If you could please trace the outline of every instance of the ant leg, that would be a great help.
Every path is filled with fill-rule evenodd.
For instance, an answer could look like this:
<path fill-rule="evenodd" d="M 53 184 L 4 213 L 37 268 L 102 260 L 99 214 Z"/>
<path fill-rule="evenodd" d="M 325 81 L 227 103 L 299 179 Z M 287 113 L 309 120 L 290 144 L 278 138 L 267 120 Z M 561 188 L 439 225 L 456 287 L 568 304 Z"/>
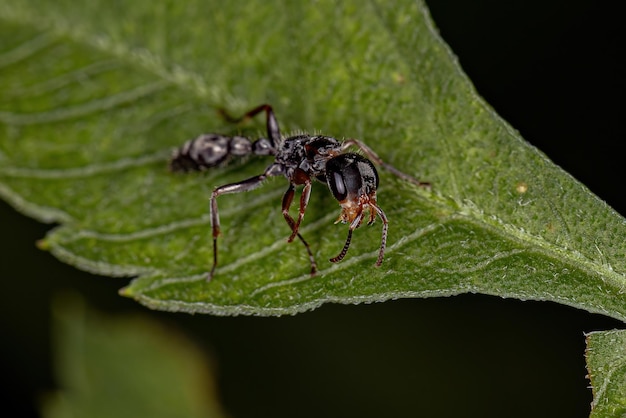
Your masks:
<path fill-rule="evenodd" d="M 311 192 L 311 180 L 307 179 L 301 194 L 298 219 L 293 227 L 292 231 L 292 235 L 288 238 L 288 242 L 292 242 L 298 232 L 301 223 L 305 214 Z"/>
<path fill-rule="evenodd" d="M 342 147 L 344 151 L 351 146 L 355 146 L 365 153 L 368 158 L 391 173 L 402 179 L 421 187 L 429 189 L 431 185 L 429 182 L 422 182 L 407 174 L 400 171 L 391 165 L 386 163 L 368 146 L 359 140 L 355 139 L 349 139 L 343 142 Z"/>
<path fill-rule="evenodd" d="M 292 242 L 297 234 L 301 223 L 305 214 L 310 197 L 311 191 L 311 179 L 302 169 L 296 169 L 290 179 L 290 185 L 283 198 L 283 205 L 282 207 L 283 215 L 290 226 L 292 230 L 292 233 L 288 239 L 288 242 Z M 300 198 L 299 215 L 296 222 L 288 213 L 294 196 L 295 190 L 294 192 L 295 185 L 299 185 L 303 183 L 304 187 Z"/>
<path fill-rule="evenodd" d="M 311 268 L 310 275 L 313 276 L 316 274 L 317 270 L 317 266 L 312 252 L 308 243 L 303 237 L 300 233 L 297 233 L 298 238 L 299 238 L 305 247 L 306 250 L 309 257 Z"/>
<path fill-rule="evenodd" d="M 295 192 L 295 188 L 293 184 L 290 184 L 288 189 L 285 194 L 283 198 L 282 207 L 282 212 L 285 219 L 292 231 L 292 234 L 288 240 L 288 242 L 292 242 L 296 235 L 304 245 L 309 257 L 311 266 L 311 275 L 315 275 L 317 268 L 315 260 L 309 245 L 308 243 L 298 231 L 299 227 L 299 221 L 297 225 L 296 222 L 289 214 L 289 209 L 293 200 Z"/>
<path fill-rule="evenodd" d="M 234 118 L 227 113 L 224 109 L 219 109 L 220 114 L 228 121 L 232 123 L 238 123 L 252 118 L 265 110 L 266 116 L 266 123 L 268 138 L 270 141 L 273 148 L 280 142 L 280 133 L 279 126 L 272 108 L 270 104 L 262 104 L 249 111 L 239 118 Z"/>
<path fill-rule="evenodd" d="M 218 252 L 217 239 L 221 233 L 217 201 L 217 197 L 224 194 L 229 194 L 243 192 L 252 190 L 260 186 L 267 177 L 282 174 L 282 169 L 279 165 L 272 164 L 267 168 L 263 174 L 253 177 L 237 183 L 233 183 L 217 187 L 212 193 L 210 201 L 210 214 L 213 242 L 213 264 L 206 280 L 210 281 L 213 277 L 218 263 Z"/>
<path fill-rule="evenodd" d="M 295 231 L 295 221 L 289 213 L 289 209 L 292 203 L 295 192 L 294 184 L 290 184 L 288 188 L 283 197 L 282 206 L 282 213 L 286 221 L 290 227 L 292 231 Z"/>

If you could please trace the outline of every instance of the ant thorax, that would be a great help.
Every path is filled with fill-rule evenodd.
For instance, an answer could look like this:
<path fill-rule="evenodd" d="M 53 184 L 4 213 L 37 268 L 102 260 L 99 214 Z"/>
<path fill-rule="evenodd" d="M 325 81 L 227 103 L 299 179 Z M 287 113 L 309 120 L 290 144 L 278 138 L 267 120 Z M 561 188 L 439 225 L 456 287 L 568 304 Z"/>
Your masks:
<path fill-rule="evenodd" d="M 283 165 L 287 168 L 286 175 L 289 179 L 296 169 L 303 170 L 306 174 L 319 180 L 325 183 L 325 169 L 327 161 L 334 156 L 341 153 L 341 143 L 334 138 L 325 136 L 315 136 L 303 134 L 286 138 L 280 144 L 276 153 L 276 162 Z"/>

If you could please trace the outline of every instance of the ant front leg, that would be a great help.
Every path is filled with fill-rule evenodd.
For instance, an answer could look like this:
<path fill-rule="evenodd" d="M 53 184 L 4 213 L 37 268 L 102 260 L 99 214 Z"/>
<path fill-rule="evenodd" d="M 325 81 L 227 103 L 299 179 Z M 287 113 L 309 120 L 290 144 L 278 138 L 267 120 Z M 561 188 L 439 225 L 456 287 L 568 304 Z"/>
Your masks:
<path fill-rule="evenodd" d="M 300 206 L 298 219 L 297 221 L 293 219 L 289 212 L 295 193 L 295 183 L 291 183 L 283 198 L 282 205 L 282 212 L 285 219 L 292 231 L 292 233 L 287 241 L 289 243 L 293 241 L 298 233 L 300 225 L 304 216 L 310 195 L 311 185 L 310 179 L 308 179 L 304 187 L 300 200 Z"/>
<path fill-rule="evenodd" d="M 267 104 L 263 104 L 249 111 L 239 118 L 233 118 L 223 109 L 219 109 L 221 115 L 228 121 L 232 123 L 239 123 L 252 118 L 265 110 L 266 116 L 266 125 L 268 137 L 273 148 L 280 142 L 280 129 L 271 105 Z"/>
<path fill-rule="evenodd" d="M 297 230 L 295 226 L 295 221 L 289 213 L 289 209 L 292 203 L 295 192 L 295 186 L 292 184 L 290 184 L 288 189 L 285 193 L 283 197 L 282 206 L 282 213 L 286 221 L 290 227 L 292 231 L 292 236 L 289 237 L 292 239 L 288 239 L 288 242 L 291 242 L 293 239 L 291 237 L 297 233 Z"/>
<path fill-rule="evenodd" d="M 300 169 L 296 169 L 293 175 L 292 174 L 290 189 L 288 193 L 291 191 L 291 195 L 288 201 L 286 201 L 287 193 L 283 202 L 283 216 L 291 218 L 287 221 L 292 227 L 292 233 L 287 242 L 292 242 L 298 232 L 301 223 L 306 211 L 310 197 L 311 189 L 311 180 L 307 173 Z M 293 189 L 294 185 L 300 185 L 300 183 L 304 185 L 300 198 L 299 213 L 297 221 L 294 221 L 288 213 L 289 207 L 291 205 L 291 201 L 293 197 Z M 285 202 L 288 205 L 285 207 Z"/>
<path fill-rule="evenodd" d="M 263 174 L 250 178 L 240 182 L 224 185 L 216 188 L 212 193 L 210 201 L 210 217 L 212 230 L 213 246 L 213 264 L 206 280 L 210 281 L 213 277 L 218 263 L 218 252 L 217 239 L 221 233 L 217 201 L 217 197 L 224 194 L 229 194 L 243 192 L 253 190 L 260 186 L 267 177 L 281 175 L 283 171 L 282 167 L 273 163 L 267 168 Z"/>
<path fill-rule="evenodd" d="M 383 161 L 371 148 L 361 141 L 356 139 L 349 139 L 343 142 L 342 147 L 344 151 L 351 146 L 355 146 L 365 153 L 368 158 L 381 167 L 400 178 L 416 185 L 425 188 L 430 189 L 431 185 L 429 182 L 423 182 L 397 169 L 393 166 Z"/>
<path fill-rule="evenodd" d="M 299 217 L 297 221 L 294 220 L 289 213 L 289 209 L 293 200 L 295 193 L 295 187 L 294 183 L 291 183 L 283 198 L 282 207 L 282 212 L 285 219 L 292 231 L 292 233 L 288 239 L 288 242 L 292 242 L 295 238 L 297 236 L 304 245 L 310 260 L 311 268 L 311 275 L 315 274 L 317 270 L 317 266 L 312 252 L 308 243 L 298 231 L 306 209 L 310 195 L 311 183 L 309 178 L 307 183 L 305 183 L 305 186 L 301 196 Z"/>

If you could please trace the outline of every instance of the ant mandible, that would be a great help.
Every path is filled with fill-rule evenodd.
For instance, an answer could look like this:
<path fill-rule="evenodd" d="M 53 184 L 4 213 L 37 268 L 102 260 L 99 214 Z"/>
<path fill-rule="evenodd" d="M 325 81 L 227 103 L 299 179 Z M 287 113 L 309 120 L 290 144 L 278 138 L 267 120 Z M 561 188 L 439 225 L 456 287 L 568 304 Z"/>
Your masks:
<path fill-rule="evenodd" d="M 168 166 L 172 172 L 200 171 L 219 165 L 232 156 L 245 156 L 250 154 L 274 157 L 274 162 L 267 167 L 263 173 L 240 182 L 228 184 L 215 188 L 210 198 L 210 214 L 213 242 L 213 264 L 207 279 L 213 279 L 218 262 L 218 250 L 217 241 L 220 231 L 217 196 L 248 191 L 259 187 L 270 176 L 285 176 L 290 183 L 282 201 L 282 213 L 292 232 L 287 241 L 291 242 L 297 237 L 303 244 L 308 254 L 312 276 L 317 272 L 316 262 L 309 245 L 299 232 L 300 227 L 310 198 L 312 183 L 314 179 L 326 184 L 341 207 L 341 214 L 336 222 L 349 223 L 348 234 L 344 246 L 338 255 L 329 260 L 334 263 L 341 261 L 345 256 L 350 245 L 353 231 L 360 226 L 369 210 L 367 225 L 371 225 L 378 215 L 383 222 L 382 235 L 376 266 L 381 266 L 384 257 L 388 228 L 388 220 L 384 212 L 377 204 L 376 193 L 379 182 L 378 174 L 372 161 L 398 177 L 422 187 L 429 187 L 429 183 L 419 181 L 386 163 L 367 145 L 356 139 L 349 139 L 342 142 L 327 136 L 302 134 L 285 138 L 281 136 L 277 120 L 270 105 L 263 104 L 249 111 L 240 118 L 233 119 L 221 112 L 230 121 L 236 123 L 253 117 L 264 111 L 266 115 L 267 138 L 261 138 L 254 141 L 242 136 L 226 136 L 215 134 L 204 134 L 186 142 L 173 153 Z M 298 218 L 294 219 L 288 212 L 295 194 L 295 186 L 303 186 L 300 198 Z M 345 151 L 353 145 L 368 157 Z"/>

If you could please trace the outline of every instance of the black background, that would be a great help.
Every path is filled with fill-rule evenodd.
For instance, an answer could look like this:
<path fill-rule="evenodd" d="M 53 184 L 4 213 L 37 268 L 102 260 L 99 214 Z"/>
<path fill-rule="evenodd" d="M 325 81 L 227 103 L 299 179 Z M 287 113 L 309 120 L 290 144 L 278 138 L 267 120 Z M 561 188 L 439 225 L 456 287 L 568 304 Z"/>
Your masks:
<path fill-rule="evenodd" d="M 591 399 L 584 362 L 584 332 L 622 327 L 618 321 L 552 303 L 523 302 L 479 295 L 464 295 L 451 298 L 404 300 L 371 305 L 349 306 L 327 305 L 313 312 L 285 318 L 224 318 L 152 312 L 116 293 L 128 280 L 92 276 L 61 263 L 33 246 L 50 228 L 18 214 L 5 203 L 0 203 L 0 267 L 2 343 L 0 347 L 0 378 L 6 389 L 2 391 L 0 408 L 17 417 L 38 416 L 36 402 L 39 394 L 56 387 L 52 368 L 50 334 L 50 299 L 62 289 L 75 289 L 92 305 L 106 313 L 142 313 L 180 328 L 214 355 L 218 365 L 218 383 L 223 404 L 234 417 L 270 416 L 275 417 L 391 416 L 574 417 L 588 416 Z M 482 96 L 529 141 L 623 215 L 626 205 L 623 189 L 624 91 L 623 44 L 624 26 L 615 2 L 563 1 L 482 1 L 442 0 L 428 2 L 435 22 Z"/>

